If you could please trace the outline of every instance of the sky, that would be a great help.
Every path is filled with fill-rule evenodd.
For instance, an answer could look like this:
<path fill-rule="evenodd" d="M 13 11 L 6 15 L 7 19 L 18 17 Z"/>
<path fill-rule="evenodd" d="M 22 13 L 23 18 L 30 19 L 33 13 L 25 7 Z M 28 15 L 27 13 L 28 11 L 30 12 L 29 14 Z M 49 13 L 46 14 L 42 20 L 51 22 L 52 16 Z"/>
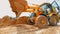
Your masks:
<path fill-rule="evenodd" d="M 2 17 L 7 15 L 12 17 L 16 17 L 15 13 L 13 13 L 8 0 L 0 0 L 0 18 L 2 18 Z M 50 2 L 50 3 L 54 0 L 26 0 L 28 3 L 28 5 L 36 4 L 40 4 L 46 2 Z"/>
<path fill-rule="evenodd" d="M 60 0 L 56 0 L 56 1 L 60 7 L 59 3 L 60 5 Z"/>
<path fill-rule="evenodd" d="M 12 11 L 8 0 L 0 0 L 0 18 L 2 18 L 2 17 L 7 15 L 10 16 L 16 17 L 14 13 Z"/>
<path fill-rule="evenodd" d="M 50 2 L 50 3 L 55 0 L 25 0 L 28 1 L 28 5 L 37 4 L 41 4 L 46 2 Z"/>

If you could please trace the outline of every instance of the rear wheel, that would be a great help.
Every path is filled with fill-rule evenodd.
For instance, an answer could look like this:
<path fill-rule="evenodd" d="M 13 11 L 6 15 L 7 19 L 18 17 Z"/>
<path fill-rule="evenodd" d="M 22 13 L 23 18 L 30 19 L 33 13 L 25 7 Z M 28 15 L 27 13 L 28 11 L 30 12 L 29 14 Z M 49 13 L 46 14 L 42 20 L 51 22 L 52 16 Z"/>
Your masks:
<path fill-rule="evenodd" d="M 38 28 L 42 28 L 48 26 L 48 22 L 49 23 L 47 18 L 45 16 L 41 15 L 37 17 L 35 21 L 35 26 L 40 27 Z"/>
<path fill-rule="evenodd" d="M 54 16 L 51 16 L 49 21 L 51 22 L 49 24 L 53 26 L 57 25 L 58 20 L 59 21 L 57 17 L 58 16 L 52 15 Z"/>

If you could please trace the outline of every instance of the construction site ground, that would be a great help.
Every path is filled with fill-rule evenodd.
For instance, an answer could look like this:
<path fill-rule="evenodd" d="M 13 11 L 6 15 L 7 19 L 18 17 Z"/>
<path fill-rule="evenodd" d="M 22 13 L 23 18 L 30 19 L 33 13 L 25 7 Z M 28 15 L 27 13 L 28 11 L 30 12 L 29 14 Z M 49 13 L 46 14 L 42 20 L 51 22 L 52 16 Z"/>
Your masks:
<path fill-rule="evenodd" d="M 28 25 L 28 24 L 22 24 L 23 22 L 21 21 L 22 18 L 21 19 L 18 19 L 18 21 L 17 22 L 15 21 L 15 19 L 11 19 L 10 17 L 6 16 L 1 19 L 0 19 L 0 34 L 60 34 L 60 20 L 57 26 L 48 26 L 43 28 L 39 28 L 33 25 Z M 24 22 L 24 23 L 26 23 Z M 24 20 L 25 21 L 25 20 Z M 16 23 L 15 23 L 16 22 Z"/>
<path fill-rule="evenodd" d="M 49 26 L 48 28 L 38 29 L 39 28 L 31 29 L 24 29 L 24 26 L 23 28 L 14 26 L 8 26 L 10 27 L 0 28 L 0 34 L 60 34 L 60 26 L 53 26 L 55 27 Z"/>
<path fill-rule="evenodd" d="M 60 21 L 57 26 L 47 26 L 46 28 L 42 28 L 40 29 L 31 25 L 28 25 L 24 24 L 13 26 L 9 26 L 0 28 L 0 34 L 60 34 Z"/>

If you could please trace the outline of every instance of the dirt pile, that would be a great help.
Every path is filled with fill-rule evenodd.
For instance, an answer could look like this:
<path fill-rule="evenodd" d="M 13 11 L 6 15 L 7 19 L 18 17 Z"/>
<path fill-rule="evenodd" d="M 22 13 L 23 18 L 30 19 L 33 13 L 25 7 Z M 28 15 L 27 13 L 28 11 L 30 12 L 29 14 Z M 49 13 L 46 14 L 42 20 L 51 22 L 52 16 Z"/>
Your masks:
<path fill-rule="evenodd" d="M 18 18 L 12 19 L 8 16 L 4 16 L 4 17 L 0 19 L 0 27 L 12 26 L 14 26 L 18 24 L 28 24 L 29 21 L 27 20 L 30 18 L 26 17 L 21 17 L 17 19 Z"/>
<path fill-rule="evenodd" d="M 27 24 L 28 22 L 29 17 L 27 17 L 23 16 L 25 17 L 21 17 L 17 19 L 15 20 L 17 20 L 16 23 L 17 24 Z"/>
<path fill-rule="evenodd" d="M 4 16 L 0 21 L 0 27 L 3 27 L 12 25 L 16 22 L 12 19 L 11 20 L 9 16 Z"/>

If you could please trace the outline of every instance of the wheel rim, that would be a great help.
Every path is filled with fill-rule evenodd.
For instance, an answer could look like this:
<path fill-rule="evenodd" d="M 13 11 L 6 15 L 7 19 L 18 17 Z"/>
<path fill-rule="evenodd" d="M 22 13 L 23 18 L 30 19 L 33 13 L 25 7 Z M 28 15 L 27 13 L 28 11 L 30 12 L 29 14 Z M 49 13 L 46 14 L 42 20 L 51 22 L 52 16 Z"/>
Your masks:
<path fill-rule="evenodd" d="M 53 18 L 52 22 L 53 21 L 55 24 L 57 22 L 56 18 Z"/>

